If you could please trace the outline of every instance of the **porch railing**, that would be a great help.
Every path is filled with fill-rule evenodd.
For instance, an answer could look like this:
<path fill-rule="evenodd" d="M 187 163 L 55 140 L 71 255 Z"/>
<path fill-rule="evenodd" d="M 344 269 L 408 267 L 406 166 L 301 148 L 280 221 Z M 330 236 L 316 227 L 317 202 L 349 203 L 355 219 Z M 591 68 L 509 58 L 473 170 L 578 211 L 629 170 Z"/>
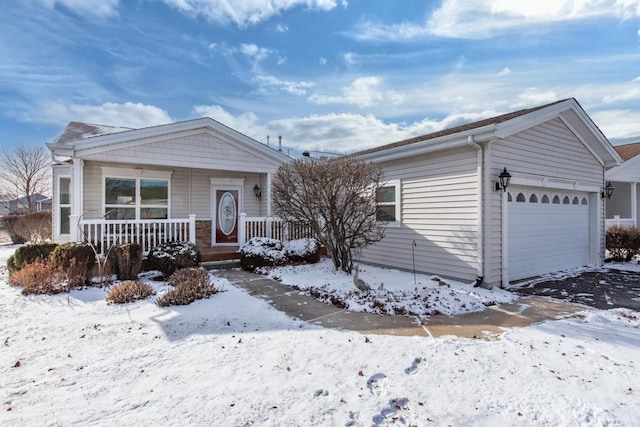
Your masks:
<path fill-rule="evenodd" d="M 614 215 L 613 219 L 608 218 L 605 220 L 605 224 L 607 229 L 613 226 L 635 226 L 636 224 L 635 220 L 632 218 L 622 218 L 618 215 Z"/>
<path fill-rule="evenodd" d="M 77 234 L 73 240 L 78 241 L 85 241 L 92 244 L 98 250 L 100 254 L 104 254 L 112 245 L 117 244 L 137 243 L 141 245 L 145 255 L 154 247 L 165 242 L 180 241 L 189 241 L 195 243 L 195 215 L 190 215 L 189 218 L 156 220 L 116 220 L 94 219 L 82 219 L 78 221 Z"/>
<path fill-rule="evenodd" d="M 297 221 L 285 221 L 279 218 L 273 217 L 248 217 L 242 212 L 239 219 L 239 244 L 242 245 L 253 237 L 266 237 L 286 241 L 304 238 L 309 238 L 314 236 L 313 229 L 309 223 Z"/>

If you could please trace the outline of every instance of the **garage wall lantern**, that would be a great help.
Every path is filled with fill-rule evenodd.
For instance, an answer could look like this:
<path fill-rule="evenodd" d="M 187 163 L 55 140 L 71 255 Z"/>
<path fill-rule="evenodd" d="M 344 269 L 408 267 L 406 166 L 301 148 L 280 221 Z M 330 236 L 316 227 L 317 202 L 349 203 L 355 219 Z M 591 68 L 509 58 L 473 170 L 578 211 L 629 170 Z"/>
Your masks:
<path fill-rule="evenodd" d="M 261 198 L 261 189 L 258 184 L 255 184 L 255 186 L 253 188 L 254 193 L 256 197 L 260 202 Z"/>
<path fill-rule="evenodd" d="M 495 191 L 499 191 L 501 188 L 505 193 L 506 191 L 508 186 L 509 186 L 511 178 L 511 174 L 507 171 L 506 167 L 505 167 L 498 177 L 499 178 L 499 182 L 495 182 Z"/>
<path fill-rule="evenodd" d="M 604 190 L 601 194 L 602 199 L 603 198 L 606 196 L 608 200 L 609 199 L 610 199 L 613 193 L 615 188 L 612 184 L 611 182 L 608 182 L 606 186 L 605 185 Z"/>

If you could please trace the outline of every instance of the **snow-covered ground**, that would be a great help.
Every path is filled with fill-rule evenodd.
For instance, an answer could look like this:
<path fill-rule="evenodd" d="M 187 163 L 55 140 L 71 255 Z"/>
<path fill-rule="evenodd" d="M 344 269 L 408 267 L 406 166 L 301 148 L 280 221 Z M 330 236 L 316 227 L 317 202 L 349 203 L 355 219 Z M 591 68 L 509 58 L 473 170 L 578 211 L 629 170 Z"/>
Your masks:
<path fill-rule="evenodd" d="M 104 289 L 89 289 L 51 296 L 23 297 L 18 289 L 6 285 L 6 271 L 0 277 L 0 426 L 78 425 L 115 426 L 146 425 L 294 426 L 447 425 L 638 425 L 640 410 L 640 314 L 626 310 L 586 311 L 582 317 L 545 323 L 526 328 L 508 330 L 497 340 L 475 340 L 453 337 L 433 338 L 377 336 L 323 329 L 291 319 L 219 278 L 215 281 L 225 291 L 185 307 L 160 308 L 151 299 L 124 305 L 106 305 Z M 0 247 L 0 264 L 4 264 L 12 247 Z M 319 271 L 328 284 L 336 277 Z M 372 282 L 377 281 L 362 269 L 361 276 Z M 384 278 L 385 289 L 390 289 L 393 281 Z"/>

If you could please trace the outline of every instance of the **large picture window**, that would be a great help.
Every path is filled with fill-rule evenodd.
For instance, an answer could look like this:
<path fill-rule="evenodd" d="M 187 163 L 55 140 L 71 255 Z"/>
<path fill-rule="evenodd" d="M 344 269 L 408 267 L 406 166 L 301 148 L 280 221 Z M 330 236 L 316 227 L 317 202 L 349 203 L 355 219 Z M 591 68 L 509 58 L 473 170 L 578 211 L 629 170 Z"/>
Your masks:
<path fill-rule="evenodd" d="M 377 221 L 389 223 L 387 225 L 400 224 L 400 215 L 401 211 L 400 206 L 400 182 L 394 182 L 392 183 L 388 183 L 380 187 L 376 191 L 376 205 L 377 203 L 376 217 Z"/>
<path fill-rule="evenodd" d="M 58 184 L 58 195 L 59 217 L 58 223 L 59 227 L 59 234 L 70 234 L 70 222 L 69 215 L 71 214 L 70 195 L 70 177 L 59 177 Z"/>
<path fill-rule="evenodd" d="M 121 219 L 167 219 L 169 215 L 169 179 L 138 177 L 122 177 L 105 175 L 104 182 L 104 201 L 105 217 L 112 220 Z M 160 172 L 157 174 L 166 176 L 170 173 Z"/>

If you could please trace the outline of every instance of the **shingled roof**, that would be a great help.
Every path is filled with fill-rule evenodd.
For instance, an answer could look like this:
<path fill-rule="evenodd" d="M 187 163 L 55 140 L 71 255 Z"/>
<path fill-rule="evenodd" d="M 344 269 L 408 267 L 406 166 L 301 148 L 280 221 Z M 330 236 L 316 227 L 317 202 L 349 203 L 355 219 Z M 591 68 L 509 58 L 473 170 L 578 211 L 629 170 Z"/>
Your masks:
<path fill-rule="evenodd" d="M 566 101 L 566 99 L 531 108 L 516 111 L 485 119 L 469 123 L 443 130 L 420 136 L 365 150 L 354 153 L 352 154 L 357 156 L 372 153 L 425 141 L 445 136 L 463 132 L 492 125 L 501 123 L 518 117 L 547 107 L 556 104 Z"/>
<path fill-rule="evenodd" d="M 119 127 L 71 121 L 65 128 L 63 132 L 54 142 L 57 144 L 64 144 L 68 142 L 84 139 L 91 137 L 120 132 L 128 130 L 132 130 L 132 128 Z"/>
<path fill-rule="evenodd" d="M 640 141 L 635 143 L 626 144 L 622 145 L 614 146 L 614 148 L 622 158 L 625 161 L 629 160 L 639 154 L 640 154 Z"/>

